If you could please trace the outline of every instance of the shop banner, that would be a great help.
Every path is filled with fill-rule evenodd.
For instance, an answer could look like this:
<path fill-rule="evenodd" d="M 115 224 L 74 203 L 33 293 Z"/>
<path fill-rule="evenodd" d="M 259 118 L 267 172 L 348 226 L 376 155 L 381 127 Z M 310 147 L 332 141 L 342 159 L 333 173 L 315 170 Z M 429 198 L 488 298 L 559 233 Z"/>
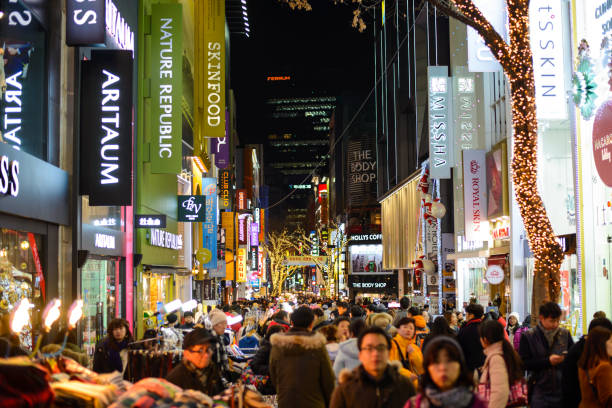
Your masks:
<path fill-rule="evenodd" d="M 495 58 L 481 36 L 472 28 L 468 26 L 467 31 L 468 57 L 468 64 L 470 72 L 497 72 L 502 70 L 501 66 Z M 490 22 L 493 27 L 503 38 L 507 38 L 506 28 L 507 14 L 505 0 L 472 0 L 484 17 Z"/>
<path fill-rule="evenodd" d="M 211 252 L 209 253 L 217 255 L 217 227 L 218 223 L 217 216 L 217 203 L 216 178 L 202 178 L 202 189 L 205 199 L 205 222 L 202 223 L 203 237 L 203 250 Z M 217 256 L 211 256 L 210 261 L 204 264 L 202 268 L 213 269 L 217 268 Z"/>
<path fill-rule="evenodd" d="M 349 275 L 348 280 L 348 287 L 355 292 L 368 293 L 391 293 L 396 294 L 398 289 L 398 279 L 397 274 L 393 273 L 392 274 L 378 275 Z"/>
<path fill-rule="evenodd" d="M 238 217 L 238 241 L 239 245 L 246 245 L 247 243 L 247 215 L 241 215 L 239 216 Z"/>
<path fill-rule="evenodd" d="M 259 245 L 259 226 L 256 222 L 251 224 L 250 233 L 250 245 L 254 247 L 258 247 Z"/>
<path fill-rule="evenodd" d="M 105 43 L 106 33 L 105 23 L 106 17 L 106 0 L 90 0 L 85 2 L 82 0 L 66 0 L 66 44 L 69 46 L 76 46 L 97 45 Z"/>
<path fill-rule="evenodd" d="M 82 72 L 80 118 L 80 195 L 89 195 L 89 206 L 131 206 L 132 198 L 132 86 L 133 60 L 131 51 L 113 50 L 93 50 L 91 60 L 81 62 Z"/>
<path fill-rule="evenodd" d="M 211 150 L 214 156 L 215 165 L 220 169 L 225 169 L 229 167 L 230 163 L 230 150 L 228 140 L 230 139 L 227 137 L 220 137 L 211 139 Z"/>
<path fill-rule="evenodd" d="M 226 260 L 222 258 L 223 259 L 218 259 L 217 265 L 217 269 L 209 269 L 209 276 L 212 278 L 218 278 L 225 279 L 226 275 Z"/>
<path fill-rule="evenodd" d="M 264 280 L 265 280 L 264 267 L 264 251 L 263 247 L 258 247 L 258 276 Z"/>
<path fill-rule="evenodd" d="M 236 282 L 247 282 L 247 272 L 246 268 L 247 258 L 247 252 L 245 248 L 238 248 L 237 253 L 236 265 L 237 264 Z"/>
<path fill-rule="evenodd" d="M 231 210 L 232 204 L 232 195 L 231 174 L 230 170 L 220 170 L 218 175 L 219 187 L 219 209 L 224 210 Z M 217 140 L 216 138 L 212 140 Z"/>
<path fill-rule="evenodd" d="M 226 54 L 225 43 L 225 0 L 208 0 L 204 9 L 204 38 L 207 54 L 207 72 L 205 88 L 204 136 L 214 138 L 224 138 L 226 135 L 225 117 L 226 111 L 225 96 L 226 92 L 225 79 L 226 75 L 225 70 L 225 58 Z"/>
<path fill-rule="evenodd" d="M 243 211 L 247 209 L 247 191 L 243 189 L 238 189 L 240 190 L 236 190 L 236 200 L 237 208 L 239 211 Z"/>
<path fill-rule="evenodd" d="M 429 147 L 430 177 L 437 179 L 449 179 L 451 176 L 453 145 L 451 142 L 453 133 L 452 126 L 452 121 L 450 117 L 450 107 L 452 94 L 450 80 L 448 76 L 448 67 L 444 66 L 428 66 L 428 73 L 429 122 Z"/>
<path fill-rule="evenodd" d="M 183 43 L 182 4 L 156 4 L 152 6 L 151 27 L 151 86 L 150 90 L 151 104 L 150 124 L 151 136 L 151 144 L 150 157 L 152 173 L 179 174 L 181 170 L 182 154 L 182 95 Z"/>
<path fill-rule="evenodd" d="M 304 256 L 287 256 L 283 262 L 283 265 L 290 266 L 311 266 L 315 267 L 319 265 L 327 264 L 328 260 L 328 256 L 311 256 L 308 255 Z"/>
<path fill-rule="evenodd" d="M 167 224 L 167 220 L 166 215 L 157 214 L 139 215 L 135 215 L 135 219 L 134 223 L 136 228 L 166 228 Z"/>
<path fill-rule="evenodd" d="M 260 232 L 259 240 L 260 242 L 264 242 L 266 240 L 265 235 L 265 211 L 266 210 L 262 209 L 260 211 L 260 220 L 259 224 Z"/>
<path fill-rule="evenodd" d="M 250 249 L 250 259 L 251 263 L 250 268 L 256 276 L 258 274 L 259 264 L 259 252 L 258 247 L 254 246 L 253 245 Z"/>
<path fill-rule="evenodd" d="M 462 151 L 480 147 L 478 128 L 478 105 L 476 99 L 476 91 L 475 87 L 476 81 L 475 74 L 468 72 L 467 67 L 455 67 L 452 79 L 453 85 L 453 116 L 455 125 L 454 128 L 454 160 L 453 167 L 460 166 L 462 158 Z"/>
<path fill-rule="evenodd" d="M 42 266 L 37 247 L 35 237 L 33 233 L 28 233 L 28 239 L 32 253 L 33 258 L 35 265 L 37 278 L 39 281 L 39 285 L 43 299 L 43 302 L 46 302 L 46 297 L 45 280 L 42 268 Z"/>
<path fill-rule="evenodd" d="M 464 198 L 465 239 L 468 241 L 487 241 L 489 238 L 489 225 L 487 219 L 486 174 L 486 154 L 484 150 L 463 150 Z"/>
<path fill-rule="evenodd" d="M 561 0 L 531 0 L 529 8 L 530 20 L 530 39 L 533 58 L 533 63 L 536 97 L 537 119 L 546 119 L 562 120 L 567 118 L 567 95 L 565 89 L 564 54 L 564 38 L 563 25 L 564 21 Z"/>
<path fill-rule="evenodd" d="M 180 222 L 206 222 L 206 199 L 205 195 L 177 195 L 178 205 L 178 216 L 177 220 Z M 204 190 L 204 185 L 202 185 L 202 186 Z"/>

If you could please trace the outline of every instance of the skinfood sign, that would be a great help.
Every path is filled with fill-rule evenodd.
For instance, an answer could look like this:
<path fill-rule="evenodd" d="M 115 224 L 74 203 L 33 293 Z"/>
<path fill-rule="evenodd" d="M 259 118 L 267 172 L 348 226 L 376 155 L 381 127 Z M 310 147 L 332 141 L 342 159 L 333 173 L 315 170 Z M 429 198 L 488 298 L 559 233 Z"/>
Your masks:
<path fill-rule="evenodd" d="M 205 30 L 204 35 L 207 58 L 206 82 L 205 89 L 205 105 L 204 136 L 207 137 L 222 138 L 226 136 L 225 115 L 225 0 L 208 0 L 204 11 L 205 15 L 204 22 Z"/>
<path fill-rule="evenodd" d="M 182 154 L 181 146 L 182 134 L 181 108 L 182 94 L 182 6 L 178 4 L 157 4 L 152 6 L 151 29 L 151 120 L 151 149 L 150 153 L 151 169 L 152 173 L 175 174 L 180 173 Z"/>

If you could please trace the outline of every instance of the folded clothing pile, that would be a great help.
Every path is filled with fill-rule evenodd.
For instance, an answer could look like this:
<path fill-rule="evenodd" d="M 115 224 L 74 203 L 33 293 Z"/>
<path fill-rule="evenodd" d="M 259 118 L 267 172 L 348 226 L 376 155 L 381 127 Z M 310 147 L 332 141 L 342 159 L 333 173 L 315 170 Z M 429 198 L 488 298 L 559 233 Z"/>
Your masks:
<path fill-rule="evenodd" d="M 23 407 L 33 407 L 42 408 L 51 407 L 54 399 L 54 394 L 49 384 L 49 374 L 44 368 L 39 366 L 26 357 L 15 357 L 7 359 L 0 359 L 0 406 L 4 408 Z"/>

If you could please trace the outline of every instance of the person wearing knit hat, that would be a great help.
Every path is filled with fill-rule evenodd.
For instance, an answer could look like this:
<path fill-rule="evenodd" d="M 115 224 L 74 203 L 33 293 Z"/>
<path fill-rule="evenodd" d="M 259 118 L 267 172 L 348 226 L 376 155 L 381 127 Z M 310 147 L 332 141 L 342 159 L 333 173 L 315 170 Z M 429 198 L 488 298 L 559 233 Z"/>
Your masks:
<path fill-rule="evenodd" d="M 507 325 L 505 330 L 508 336 L 508 340 L 509 340 L 511 344 L 514 344 L 514 336 L 516 332 L 520 327 L 521 326 L 520 321 L 520 317 L 518 313 L 514 312 L 513 311 L 508 317 Z"/>
<path fill-rule="evenodd" d="M 210 312 L 208 317 L 211 323 L 213 330 L 217 336 L 223 335 L 227 326 L 227 317 L 224 312 L 220 309 L 214 309 Z"/>
<path fill-rule="evenodd" d="M 231 382 L 235 377 L 230 370 L 226 349 L 226 344 L 230 344 L 226 340 L 224 334 L 227 327 L 227 317 L 223 311 L 217 308 L 212 310 L 209 314 L 208 317 L 212 327 L 212 334 L 216 340 L 212 359 L 217 365 L 221 371 L 222 376 L 228 381 Z"/>

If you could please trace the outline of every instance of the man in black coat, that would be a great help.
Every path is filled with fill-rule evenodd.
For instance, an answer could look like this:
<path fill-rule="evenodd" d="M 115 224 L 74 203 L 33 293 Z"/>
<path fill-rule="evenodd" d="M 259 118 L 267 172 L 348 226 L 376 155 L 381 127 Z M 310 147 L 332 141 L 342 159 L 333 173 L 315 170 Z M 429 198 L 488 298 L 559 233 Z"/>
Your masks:
<path fill-rule="evenodd" d="M 201 328 L 196 328 L 184 337 L 183 348 L 183 361 L 177 366 L 166 376 L 166 380 L 184 389 L 191 389 L 203 392 L 211 397 L 221 393 L 224 389 L 224 385 L 220 374 L 220 370 L 212 360 L 212 356 L 214 348 L 215 339 L 208 330 Z"/>
<path fill-rule="evenodd" d="M 468 305 L 466 308 L 466 317 L 467 321 L 458 333 L 457 338 L 465 356 L 467 365 L 470 371 L 478 369 L 484 365 L 485 357 L 482 345 L 480 341 L 479 329 L 484 313 L 484 309 L 482 305 L 473 303 Z"/>

